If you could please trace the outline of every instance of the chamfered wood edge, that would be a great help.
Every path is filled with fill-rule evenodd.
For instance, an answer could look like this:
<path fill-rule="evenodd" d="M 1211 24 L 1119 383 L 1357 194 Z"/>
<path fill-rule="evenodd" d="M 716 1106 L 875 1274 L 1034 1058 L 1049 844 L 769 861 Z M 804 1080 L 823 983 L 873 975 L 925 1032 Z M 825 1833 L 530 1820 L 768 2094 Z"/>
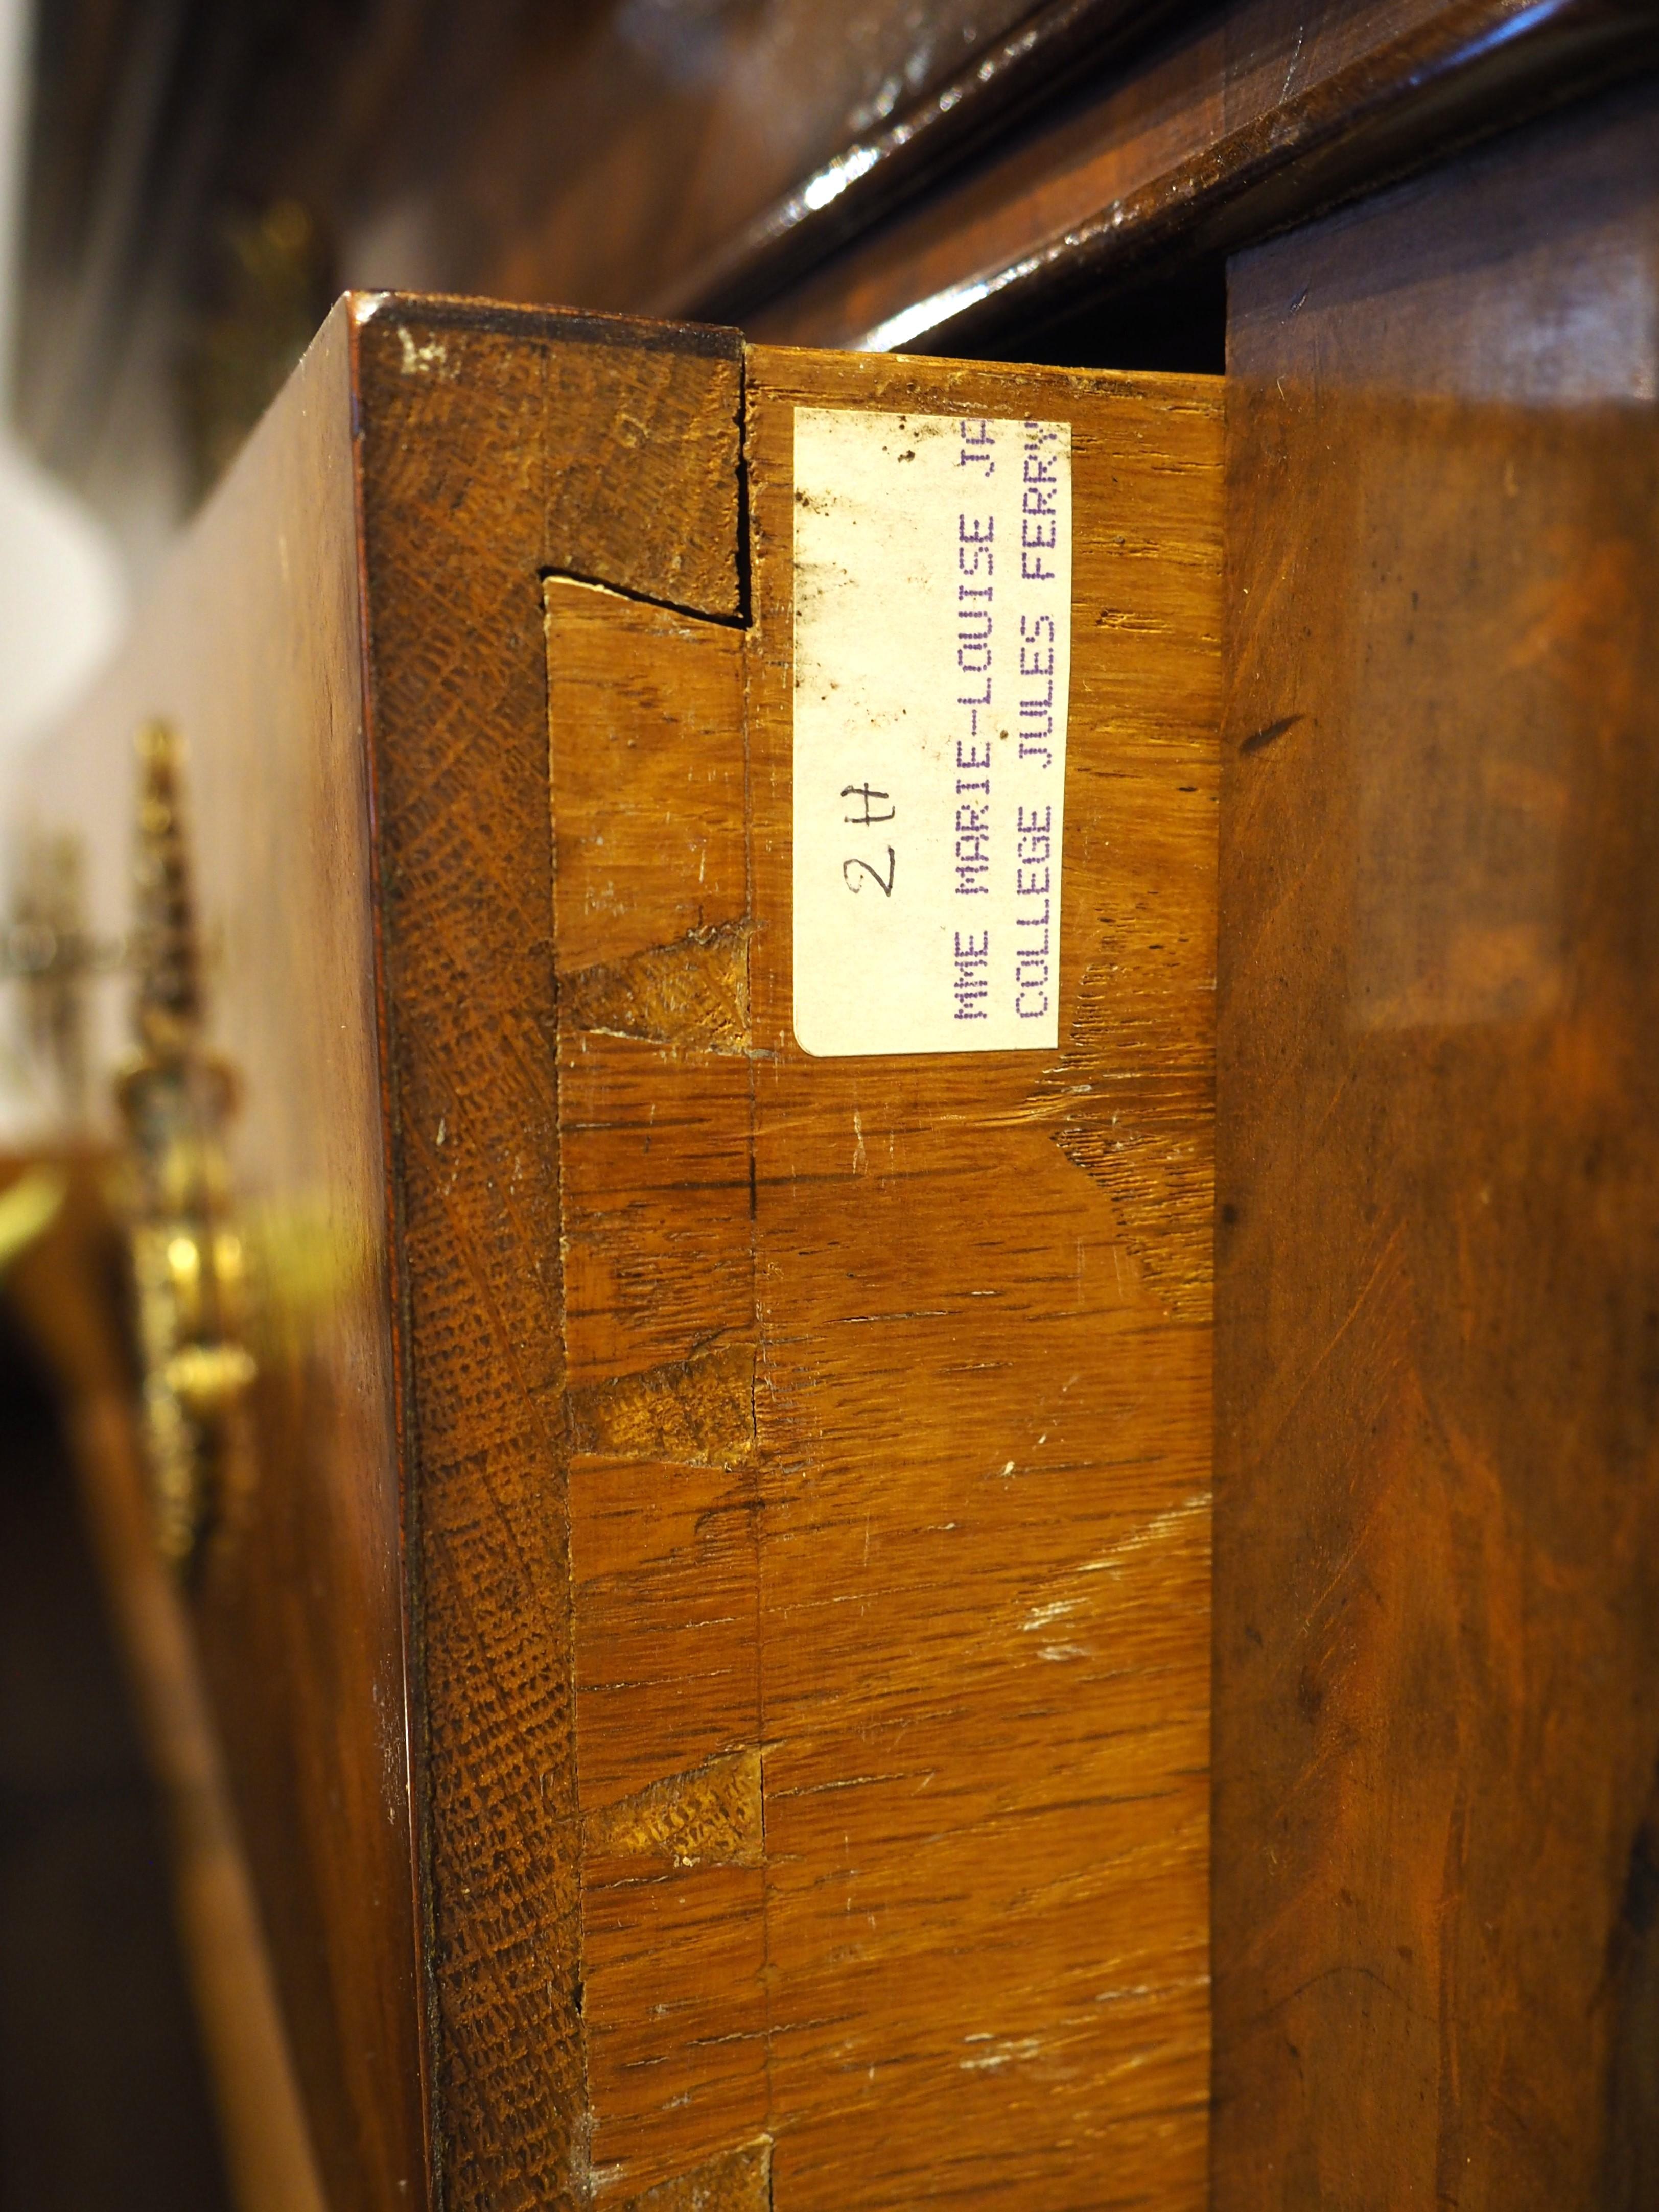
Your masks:
<path fill-rule="evenodd" d="M 741 342 L 735 335 L 380 294 L 348 301 L 356 441 L 382 1092 L 394 1274 L 394 1355 L 411 1678 L 431 2154 L 438 2202 L 506 2208 L 582 2202 L 586 2113 L 576 1897 L 569 1564 L 562 1374 L 562 1314 L 544 573 L 580 566 L 641 597 L 685 600 L 662 589 L 663 501 L 653 497 L 629 571 L 629 504 L 608 516 L 605 558 L 570 561 L 572 517 L 551 520 L 557 499 L 627 399 L 657 410 L 658 439 L 708 532 L 725 523 L 725 556 L 702 559 L 703 613 L 730 620 L 738 596 Z"/>

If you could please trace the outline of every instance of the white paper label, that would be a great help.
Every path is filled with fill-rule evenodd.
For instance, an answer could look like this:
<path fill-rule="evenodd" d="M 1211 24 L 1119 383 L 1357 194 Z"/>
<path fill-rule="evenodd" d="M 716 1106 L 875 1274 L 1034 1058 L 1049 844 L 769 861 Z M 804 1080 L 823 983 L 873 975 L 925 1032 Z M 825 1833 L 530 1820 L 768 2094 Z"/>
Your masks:
<path fill-rule="evenodd" d="M 1057 1044 L 1061 866 L 1071 622 L 1070 424 L 801 408 L 794 423 L 793 999 L 795 1037 L 809 1054 L 832 1056 L 1053 1048 Z"/>

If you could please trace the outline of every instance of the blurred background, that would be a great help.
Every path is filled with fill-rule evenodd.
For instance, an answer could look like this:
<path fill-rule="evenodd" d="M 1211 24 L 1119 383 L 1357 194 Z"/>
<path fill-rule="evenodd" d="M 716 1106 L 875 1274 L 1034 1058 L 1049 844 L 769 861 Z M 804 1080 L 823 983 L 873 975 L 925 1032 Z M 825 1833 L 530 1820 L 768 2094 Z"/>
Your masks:
<path fill-rule="evenodd" d="M 93 2207 L 217 2208 L 228 2203 L 204 2073 L 173 1926 L 162 1823 L 79 1518 L 56 1409 L 9 1299 L 0 1299 L 0 2203 L 9 2212 L 79 2212 Z M 32 23 L 24 0 L 0 0 L 0 368 L 6 380 L 0 434 L 0 772 L 64 709 L 118 638 L 131 601 L 131 576 L 112 530 L 28 451 L 15 429 L 15 360 Z M 0 1084 L 15 1135 L 19 1092 Z"/>

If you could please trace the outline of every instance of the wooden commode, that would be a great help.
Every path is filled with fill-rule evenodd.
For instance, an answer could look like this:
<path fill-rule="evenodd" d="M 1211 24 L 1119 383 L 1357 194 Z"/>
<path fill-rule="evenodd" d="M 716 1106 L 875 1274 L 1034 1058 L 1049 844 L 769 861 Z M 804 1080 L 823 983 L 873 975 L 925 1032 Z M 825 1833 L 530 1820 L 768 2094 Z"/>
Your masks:
<path fill-rule="evenodd" d="M 59 1226 L 8 1278 L 64 1376 L 95 1528 L 175 1809 L 182 1902 L 246 2212 L 653 2211 L 1646 2212 L 1659 2198 L 1659 891 L 1654 598 L 1659 570 L 1659 15 L 1639 0 L 1231 0 L 1201 9 L 1013 0 L 275 11 L 70 6 L 41 19 L 17 375 L 22 434 L 102 511 L 149 589 L 120 660 L 21 778 L 8 948 L 74 1160 Z"/>
<path fill-rule="evenodd" d="M 178 556 L 131 648 L 29 787 L 35 822 L 83 836 L 94 932 L 131 930 L 135 804 L 159 804 L 134 733 L 159 721 L 176 734 L 170 793 L 201 965 L 199 1051 L 234 1073 L 218 1209 L 243 1251 L 242 1327 L 254 1372 L 222 1440 L 185 1578 L 328 2202 L 758 2206 L 1091 2202 L 1105 2170 L 1127 2201 L 1203 2202 L 1207 2092 L 1210 1248 L 1222 471 L 1215 382 L 750 349 L 726 334 L 381 295 L 344 301 Z M 1066 845 L 1054 1048 L 816 1058 L 797 1044 L 790 988 L 793 434 L 799 409 L 1069 429 L 1073 512 Z M 94 1067 L 118 1064 L 134 983 L 90 985 Z"/>

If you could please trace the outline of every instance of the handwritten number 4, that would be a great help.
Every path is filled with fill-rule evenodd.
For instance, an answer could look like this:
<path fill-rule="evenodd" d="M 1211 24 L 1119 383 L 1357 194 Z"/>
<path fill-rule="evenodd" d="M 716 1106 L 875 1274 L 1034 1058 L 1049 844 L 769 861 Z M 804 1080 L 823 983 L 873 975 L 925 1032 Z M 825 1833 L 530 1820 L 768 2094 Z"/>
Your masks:
<path fill-rule="evenodd" d="M 848 859 L 843 862 L 843 876 L 848 888 L 856 894 L 863 890 L 862 878 L 854 875 L 854 871 L 861 871 L 877 884 L 885 896 L 891 897 L 896 870 L 895 849 L 890 845 L 887 848 L 888 866 L 885 879 L 875 866 L 861 859 Z"/>

